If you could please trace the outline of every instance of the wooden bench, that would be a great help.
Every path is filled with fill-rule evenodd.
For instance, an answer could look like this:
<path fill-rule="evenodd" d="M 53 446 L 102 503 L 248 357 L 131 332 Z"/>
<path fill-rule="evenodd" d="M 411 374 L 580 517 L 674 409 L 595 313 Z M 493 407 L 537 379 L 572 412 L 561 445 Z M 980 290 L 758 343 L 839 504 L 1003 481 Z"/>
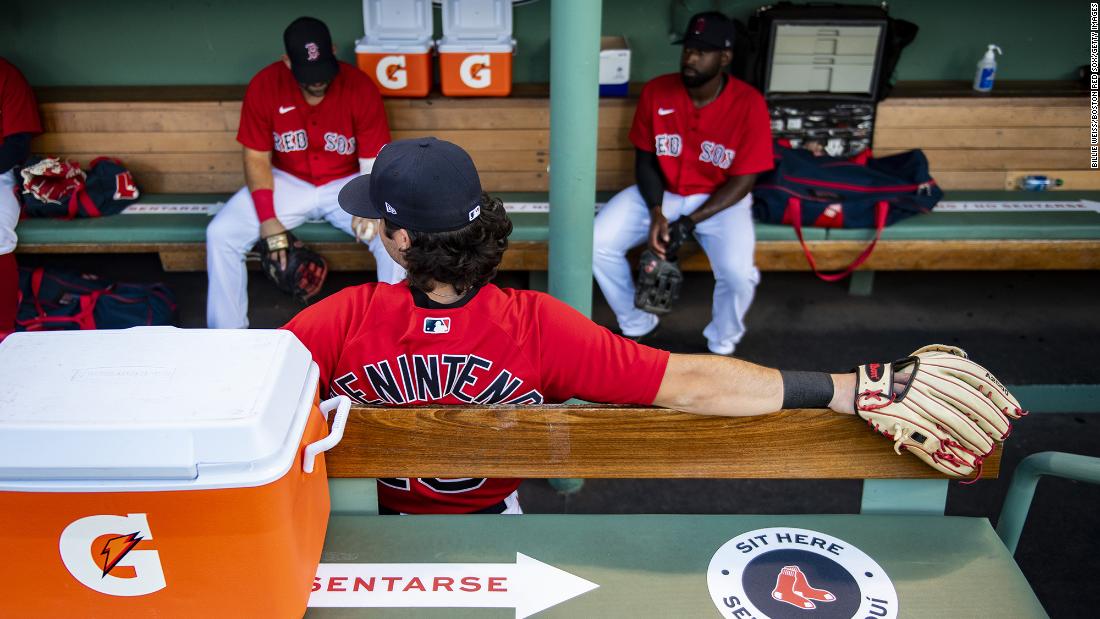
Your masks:
<path fill-rule="evenodd" d="M 753 530 L 776 527 L 802 528 L 831 535 L 863 550 L 886 571 L 896 588 L 901 616 L 990 616 L 1043 617 L 1043 610 L 1011 556 L 986 519 L 943 516 L 946 482 L 914 457 L 894 455 L 888 444 L 856 419 L 820 410 L 787 411 L 755 418 L 702 417 L 660 409 L 581 406 L 548 406 L 517 408 L 353 408 L 341 443 L 326 455 L 333 506 L 322 563 L 515 563 L 518 552 L 592 582 L 599 587 L 548 610 L 539 617 L 618 616 L 671 617 L 715 616 L 716 608 L 708 591 L 708 565 L 715 552 L 729 540 Z M 450 516 L 386 517 L 374 514 L 373 477 L 504 477 L 801 478 L 865 478 L 862 514 L 841 515 L 598 515 Z M 985 476 L 999 474 L 999 453 L 987 460 Z M 345 616 L 334 609 L 312 608 L 309 617 Z"/>
<path fill-rule="evenodd" d="M 97 89 L 44 89 L 39 92 L 46 133 L 35 140 L 34 151 L 87 161 L 100 154 L 117 155 L 133 168 L 148 202 L 215 202 L 243 185 L 239 147 L 235 139 L 242 87 L 118 87 Z M 949 190 L 949 199 L 968 199 L 969 189 L 1005 190 L 1020 173 L 1043 171 L 1067 178 L 1067 188 L 1100 189 L 1096 175 L 1087 174 L 1084 118 L 1086 99 L 1063 84 L 1053 97 L 960 95 L 956 87 L 917 85 L 899 88 L 895 96 L 880 104 L 875 149 L 882 154 L 919 146 L 928 152 L 936 178 Z M 1100 267 L 1100 213 L 1012 213 L 979 215 L 935 213 L 892 226 L 862 271 L 930 269 L 1095 269 Z M 510 201 L 546 202 L 550 110 L 542 86 L 519 86 L 515 96 L 504 99 L 458 99 L 386 100 L 387 113 L 395 138 L 431 134 L 460 143 L 472 153 L 486 188 Z M 205 266 L 203 233 L 207 219 L 200 215 L 131 215 L 95 221 L 24 221 L 19 227 L 21 253 L 156 252 L 167 270 L 202 270 Z M 626 138 L 635 103 L 634 99 L 601 99 L 596 184 L 603 198 L 633 182 L 632 147 Z M 516 230 L 503 269 L 537 271 L 546 269 L 547 216 L 527 213 L 515 215 Z M 757 224 L 757 266 L 766 271 L 808 270 L 807 264 L 790 228 Z M 326 254 L 335 270 L 372 269 L 370 253 L 326 225 L 305 225 L 298 232 Z M 842 268 L 863 248 L 866 230 L 811 230 L 805 235 L 822 269 Z M 685 256 L 686 270 L 709 270 L 705 256 L 699 251 Z M 984 193 L 987 199 L 1032 199 L 1036 194 Z M 1055 192 L 1043 198 L 1091 197 L 1100 201 L 1100 194 Z"/>

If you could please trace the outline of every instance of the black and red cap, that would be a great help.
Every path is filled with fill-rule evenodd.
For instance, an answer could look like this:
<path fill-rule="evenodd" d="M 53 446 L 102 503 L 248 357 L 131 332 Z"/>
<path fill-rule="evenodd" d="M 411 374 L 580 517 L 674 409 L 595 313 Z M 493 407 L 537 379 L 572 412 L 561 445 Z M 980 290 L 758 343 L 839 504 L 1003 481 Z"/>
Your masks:
<path fill-rule="evenodd" d="M 724 50 L 733 48 L 734 35 L 735 31 L 733 21 L 722 13 L 715 11 L 709 11 L 693 15 L 689 20 L 683 36 L 680 40 L 673 42 L 688 48 L 707 50 Z"/>
<path fill-rule="evenodd" d="M 340 191 L 338 201 L 343 210 L 355 216 L 386 220 L 404 229 L 425 232 L 443 232 L 457 230 L 468 225 L 480 216 L 482 191 L 479 175 L 468 153 L 455 144 L 432 137 L 424 137 L 394 141 L 383 147 L 376 158 L 371 173 L 352 179 Z"/>
<path fill-rule="evenodd" d="M 339 73 L 339 66 L 334 54 L 330 32 L 325 23 L 313 17 L 300 17 L 291 23 L 284 32 L 284 46 L 291 65 L 291 70 L 297 82 L 308 85 L 331 81 Z"/>

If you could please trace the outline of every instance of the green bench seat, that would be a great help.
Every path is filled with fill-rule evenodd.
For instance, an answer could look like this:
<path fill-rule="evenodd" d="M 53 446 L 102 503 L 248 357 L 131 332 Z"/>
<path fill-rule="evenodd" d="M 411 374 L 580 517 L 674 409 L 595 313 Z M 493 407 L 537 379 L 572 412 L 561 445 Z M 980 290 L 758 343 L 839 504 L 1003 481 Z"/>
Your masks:
<path fill-rule="evenodd" d="M 887 572 L 897 593 L 899 617 L 1046 617 L 1045 613 L 1013 558 L 985 518 L 926 516 L 820 515 L 780 516 L 750 515 L 691 516 L 681 515 L 571 515 L 382 517 L 334 513 L 329 523 L 322 563 L 515 563 L 518 552 L 599 586 L 544 611 L 537 617 L 733 617 L 729 609 L 720 614 L 708 590 L 708 566 L 714 553 L 729 540 L 756 528 L 789 527 L 813 530 L 842 539 L 864 551 Z M 508 608 L 417 609 L 310 608 L 307 618 L 396 617 L 525 617 Z M 518 589 L 522 582 L 509 582 Z"/>

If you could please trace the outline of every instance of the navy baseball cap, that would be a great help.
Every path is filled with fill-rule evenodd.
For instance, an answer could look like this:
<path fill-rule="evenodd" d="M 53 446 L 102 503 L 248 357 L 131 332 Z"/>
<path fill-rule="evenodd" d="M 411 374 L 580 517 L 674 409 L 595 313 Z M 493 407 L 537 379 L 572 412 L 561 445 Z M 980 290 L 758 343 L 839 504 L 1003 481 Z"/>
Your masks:
<path fill-rule="evenodd" d="M 690 18 L 683 37 L 673 44 L 681 44 L 685 47 L 706 50 L 724 50 L 733 48 L 734 32 L 734 25 L 732 20 L 722 13 L 715 11 L 709 11 L 694 15 Z"/>
<path fill-rule="evenodd" d="M 290 24 L 284 32 L 284 46 L 291 65 L 291 70 L 297 82 L 304 84 L 313 84 L 331 81 L 339 71 L 339 66 L 334 54 L 331 36 L 327 26 L 320 20 L 310 17 L 300 17 Z"/>
<path fill-rule="evenodd" d="M 371 174 L 352 179 L 340 191 L 338 201 L 343 210 L 355 216 L 376 219 L 385 219 L 405 229 L 424 232 L 441 232 L 457 230 L 468 225 L 480 216 L 482 188 L 476 168 L 468 153 L 455 144 L 432 137 L 397 140 L 383 147 L 376 158 Z"/>

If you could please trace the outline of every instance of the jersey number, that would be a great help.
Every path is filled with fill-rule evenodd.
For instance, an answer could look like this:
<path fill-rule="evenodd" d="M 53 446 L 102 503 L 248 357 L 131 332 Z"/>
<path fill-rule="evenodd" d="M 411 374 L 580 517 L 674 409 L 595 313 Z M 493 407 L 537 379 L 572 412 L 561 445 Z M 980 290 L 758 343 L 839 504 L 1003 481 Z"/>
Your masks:
<path fill-rule="evenodd" d="M 436 492 L 449 494 L 466 492 L 474 490 L 482 486 L 486 480 L 482 478 L 454 478 L 450 479 L 436 478 L 416 478 L 415 481 L 426 486 Z M 407 491 L 411 490 L 411 478 L 378 478 L 379 483 L 398 490 Z"/>

